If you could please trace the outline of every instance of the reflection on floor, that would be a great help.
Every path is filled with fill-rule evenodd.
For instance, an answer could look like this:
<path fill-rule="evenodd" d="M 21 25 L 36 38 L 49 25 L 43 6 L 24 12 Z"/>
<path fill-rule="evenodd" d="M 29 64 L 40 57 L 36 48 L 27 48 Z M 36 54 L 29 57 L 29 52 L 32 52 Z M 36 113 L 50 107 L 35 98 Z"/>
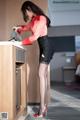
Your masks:
<path fill-rule="evenodd" d="M 72 86 L 69 87 L 69 86 L 62 85 L 58 83 L 58 84 L 53 85 L 51 91 L 51 104 L 49 106 L 48 119 L 53 120 L 80 120 L 80 91 L 75 89 L 74 90 Z"/>
<path fill-rule="evenodd" d="M 48 114 L 46 118 L 48 120 L 80 120 L 80 90 L 74 89 L 73 87 L 64 85 L 62 84 L 56 83 L 58 84 L 53 84 L 51 87 L 51 103 L 49 105 L 48 110 Z M 36 107 L 32 106 L 28 106 L 28 113 L 33 114 L 36 109 L 37 111 L 37 107 L 35 106 Z M 35 120 L 37 119 L 35 119 L 30 116 L 29 116 L 24 119 L 18 119 L 21 120 Z M 46 119 L 42 119 L 41 120 L 45 120 Z M 36 120 L 40 120 L 40 119 L 39 119 Z"/>

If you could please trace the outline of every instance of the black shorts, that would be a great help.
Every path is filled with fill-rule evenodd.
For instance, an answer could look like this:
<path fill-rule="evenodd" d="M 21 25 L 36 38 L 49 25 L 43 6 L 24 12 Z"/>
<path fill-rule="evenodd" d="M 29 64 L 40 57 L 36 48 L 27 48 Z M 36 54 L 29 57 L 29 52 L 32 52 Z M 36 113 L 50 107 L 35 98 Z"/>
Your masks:
<path fill-rule="evenodd" d="M 39 61 L 40 63 L 44 63 L 49 64 L 53 56 L 54 52 L 54 48 L 52 42 L 54 42 L 48 39 L 48 36 L 42 36 L 44 37 L 39 37 L 38 40 L 38 42 L 40 50 L 40 54 Z"/>

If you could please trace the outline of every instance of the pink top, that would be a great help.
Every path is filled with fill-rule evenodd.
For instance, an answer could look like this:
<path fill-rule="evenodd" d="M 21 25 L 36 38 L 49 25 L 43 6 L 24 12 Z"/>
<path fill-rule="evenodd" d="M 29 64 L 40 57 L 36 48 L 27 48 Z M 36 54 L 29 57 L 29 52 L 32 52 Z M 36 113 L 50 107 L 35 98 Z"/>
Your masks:
<path fill-rule="evenodd" d="M 26 25 L 21 27 L 21 28 L 18 29 L 18 32 L 21 32 L 29 30 L 33 33 L 32 34 L 30 37 L 24 39 L 22 42 L 23 45 L 30 45 L 31 44 L 40 37 L 43 36 L 47 35 L 47 27 L 46 18 L 44 16 L 40 15 L 41 16 L 35 16 L 32 20 L 31 22 Z"/>

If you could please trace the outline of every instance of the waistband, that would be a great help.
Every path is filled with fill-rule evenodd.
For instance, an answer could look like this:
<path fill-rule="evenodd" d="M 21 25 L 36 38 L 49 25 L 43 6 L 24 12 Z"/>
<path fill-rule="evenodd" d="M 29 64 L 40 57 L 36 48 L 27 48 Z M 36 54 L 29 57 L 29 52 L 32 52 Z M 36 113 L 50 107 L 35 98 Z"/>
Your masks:
<path fill-rule="evenodd" d="M 39 37 L 39 38 L 43 38 L 44 39 L 48 37 L 48 35 L 43 36 Z"/>

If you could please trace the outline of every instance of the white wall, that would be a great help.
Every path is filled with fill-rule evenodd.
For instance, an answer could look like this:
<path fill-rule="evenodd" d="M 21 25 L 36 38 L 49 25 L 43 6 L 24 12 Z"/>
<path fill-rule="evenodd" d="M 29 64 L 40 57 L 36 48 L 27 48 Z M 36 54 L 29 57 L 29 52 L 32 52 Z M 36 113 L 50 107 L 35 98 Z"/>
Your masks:
<path fill-rule="evenodd" d="M 70 67 L 75 68 L 76 64 L 75 66 L 75 53 L 73 52 L 57 52 L 59 53 L 55 53 L 52 60 L 50 64 L 50 71 L 51 81 L 56 81 L 61 82 L 65 81 L 63 79 L 63 67 Z M 73 81 L 74 79 L 74 74 L 73 76 L 71 75 L 74 69 L 71 71 L 72 70 L 68 70 L 66 71 L 70 74 L 68 74 L 70 79 L 68 79 Z"/>
<path fill-rule="evenodd" d="M 57 26 L 72 25 L 80 25 L 80 5 L 80 0 L 78 0 L 79 2 L 79 3 L 53 3 L 54 0 L 50 0 L 48 0 L 48 13 L 51 20 L 51 25 L 53 26 Z M 61 0 L 55 0 L 56 1 L 63 1 Z"/>

